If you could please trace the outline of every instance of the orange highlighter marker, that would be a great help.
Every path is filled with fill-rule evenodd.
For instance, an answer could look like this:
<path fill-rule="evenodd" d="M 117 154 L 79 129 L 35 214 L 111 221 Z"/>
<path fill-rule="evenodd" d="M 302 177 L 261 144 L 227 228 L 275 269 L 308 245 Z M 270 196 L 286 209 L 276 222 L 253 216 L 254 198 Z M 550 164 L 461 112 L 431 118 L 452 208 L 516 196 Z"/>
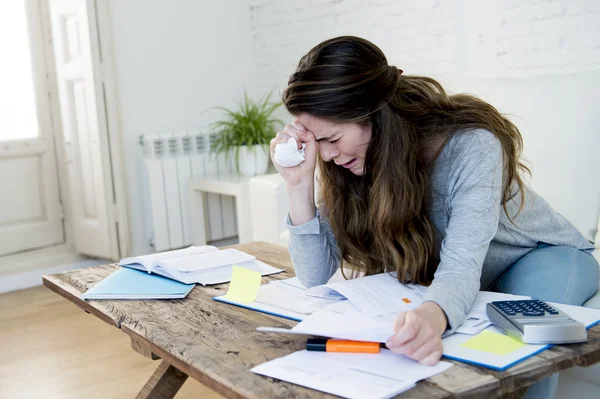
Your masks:
<path fill-rule="evenodd" d="M 379 342 L 370 342 L 346 340 L 330 339 L 307 339 L 306 350 L 311 351 L 341 352 L 362 353 L 379 353 L 381 345 Z"/>

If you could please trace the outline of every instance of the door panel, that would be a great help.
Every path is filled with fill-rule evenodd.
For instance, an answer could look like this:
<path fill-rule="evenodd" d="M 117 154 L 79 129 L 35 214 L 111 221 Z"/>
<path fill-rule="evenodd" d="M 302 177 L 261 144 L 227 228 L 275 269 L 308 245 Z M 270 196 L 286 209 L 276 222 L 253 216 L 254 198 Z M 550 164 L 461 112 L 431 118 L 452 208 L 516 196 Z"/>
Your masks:
<path fill-rule="evenodd" d="M 52 146 L 45 146 L 42 139 L 31 139 L 28 143 L 16 141 L 2 142 L 4 150 L 0 152 L 0 179 L 2 186 L 0 204 L 0 255 L 6 255 L 33 249 L 40 248 L 64 242 L 63 225 L 57 187 L 56 167 L 52 163 L 54 154 Z"/>
<path fill-rule="evenodd" d="M 109 214 L 113 203 L 110 199 L 112 183 L 108 158 L 108 145 L 102 146 L 102 135 L 107 136 L 99 122 L 99 116 L 103 115 L 104 109 L 98 106 L 103 106 L 95 77 L 91 30 L 88 18 L 88 11 L 93 3 L 83 0 L 50 0 L 50 8 L 52 31 L 55 49 L 55 58 L 57 78 L 60 100 L 61 117 L 65 147 L 69 185 L 69 195 L 73 219 L 74 240 L 76 251 L 83 254 L 112 259 L 118 258 L 116 239 Z"/>
<path fill-rule="evenodd" d="M 33 99 L 28 102 L 17 101 L 14 110 L 3 108 L 4 112 L 16 112 L 22 120 L 14 124 L 4 125 L 0 116 L 0 129 L 15 129 L 2 136 L 11 138 L 0 142 L 0 229 L 0 256 L 2 256 L 64 243 L 64 232 L 62 208 L 60 202 L 56 161 L 47 84 L 42 29 L 39 16 L 40 12 L 37 1 L 26 1 L 23 15 L 16 12 L 13 18 L 25 18 L 27 26 L 20 32 L 14 31 L 14 35 L 27 33 L 30 50 L 30 60 L 12 60 L 16 63 L 31 62 L 31 81 L 19 81 L 22 87 L 12 94 L 21 100 L 20 90 L 34 91 Z M 30 114 L 35 116 L 37 123 L 31 123 L 31 117 L 24 117 L 27 107 L 32 107 Z M 12 17 L 3 14 L 3 18 Z M 17 137 L 28 137 L 21 140 Z"/>

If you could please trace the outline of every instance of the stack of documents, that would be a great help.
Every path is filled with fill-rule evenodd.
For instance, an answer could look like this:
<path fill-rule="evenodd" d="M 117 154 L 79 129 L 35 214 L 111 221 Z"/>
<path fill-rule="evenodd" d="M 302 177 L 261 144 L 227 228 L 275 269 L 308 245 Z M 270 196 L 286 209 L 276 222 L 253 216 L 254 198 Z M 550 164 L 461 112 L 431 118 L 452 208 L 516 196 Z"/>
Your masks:
<path fill-rule="evenodd" d="M 394 334 L 393 328 L 395 315 L 414 307 L 421 303 L 425 291 L 419 287 L 399 284 L 391 285 L 390 275 L 380 274 L 349 281 L 345 283 L 337 283 L 311 288 L 307 292 L 327 296 L 335 295 L 329 289 L 343 294 L 347 301 L 340 301 L 310 315 L 289 331 L 276 330 L 280 332 L 323 336 L 333 338 L 365 341 L 386 342 L 388 338 Z M 466 320 L 458 329 L 456 333 L 443 338 L 443 357 L 498 370 L 504 370 L 552 346 L 524 344 L 507 336 L 492 326 L 486 314 L 486 304 L 493 301 L 530 299 L 529 297 L 491 292 L 480 291 Z M 550 303 L 568 314 L 574 319 L 583 323 L 588 329 L 600 322 L 600 310 L 560 304 Z M 262 331 L 275 331 L 267 328 Z M 385 303 L 381 298 L 388 299 Z"/>
<path fill-rule="evenodd" d="M 223 297 L 216 297 L 215 300 L 298 321 L 302 321 L 312 314 L 320 310 L 336 313 L 332 317 L 339 315 L 355 319 L 366 318 L 375 323 L 384 322 L 392 325 L 396 314 L 419 307 L 427 287 L 417 285 L 399 284 L 394 273 L 384 273 L 351 280 L 331 283 L 306 289 L 296 277 L 290 279 L 273 281 L 269 284 L 257 287 L 256 299 L 251 302 L 243 303 Z M 456 332 L 475 335 L 491 325 L 485 312 L 485 304 L 493 300 L 524 299 L 529 298 L 481 291 L 478 295 L 472 311 L 468 314 L 467 319 Z"/>
<path fill-rule="evenodd" d="M 161 275 L 185 283 L 199 283 L 203 285 L 218 284 L 230 281 L 233 265 L 241 266 L 247 269 L 256 271 L 262 275 L 267 275 L 281 272 L 283 270 L 272 267 L 256 259 L 255 257 L 235 249 L 220 250 L 213 246 L 206 246 L 196 247 L 192 246 L 184 249 L 122 259 L 119 265 Z"/>
<path fill-rule="evenodd" d="M 250 287 L 251 283 L 249 278 L 239 279 L 232 278 L 232 287 L 236 281 L 238 283 L 234 285 L 243 286 L 244 292 L 253 291 L 254 295 L 252 301 L 244 300 L 241 296 L 233 294 L 233 296 L 229 294 L 213 298 L 214 300 L 285 318 L 297 321 L 301 321 L 316 311 L 321 310 L 345 298 L 332 296 L 325 298 L 307 295 L 306 290 L 302 285 L 297 278 L 293 278 L 285 280 L 275 280 L 266 285 Z"/>
<path fill-rule="evenodd" d="M 361 341 L 384 342 L 395 333 L 393 328 L 396 315 L 415 308 L 421 304 L 427 288 L 422 286 L 400 284 L 393 273 L 384 273 L 341 282 L 336 282 L 305 289 L 297 279 L 279 280 L 263 286 L 255 285 L 252 300 L 242 303 L 235 298 L 216 297 L 217 300 L 302 322 L 291 329 L 261 327 L 260 331 L 311 335 Z M 508 337 L 492 326 L 486 314 L 486 304 L 493 301 L 530 299 L 529 297 L 490 292 L 480 291 L 466 320 L 454 334 L 443 337 L 444 357 L 499 370 L 503 370 L 550 347 L 550 345 L 526 345 Z M 600 310 L 559 304 L 551 304 L 563 310 L 574 319 L 581 322 L 589 328 L 600 321 Z"/>
<path fill-rule="evenodd" d="M 403 356 L 395 354 L 388 350 L 384 349 L 378 354 L 335 353 L 300 351 L 284 357 L 273 360 L 255 367 L 251 371 L 259 374 L 348 398 L 358 398 L 383 399 L 392 397 L 413 387 L 417 382 L 442 372 L 453 365 L 447 362 L 440 362 L 435 366 L 425 366 Z"/>

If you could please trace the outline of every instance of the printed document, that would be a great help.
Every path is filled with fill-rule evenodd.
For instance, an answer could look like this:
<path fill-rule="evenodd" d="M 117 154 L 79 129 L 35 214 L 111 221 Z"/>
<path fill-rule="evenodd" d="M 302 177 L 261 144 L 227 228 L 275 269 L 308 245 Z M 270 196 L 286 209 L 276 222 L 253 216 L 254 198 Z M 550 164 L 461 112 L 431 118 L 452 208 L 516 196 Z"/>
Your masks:
<path fill-rule="evenodd" d="M 252 372 L 347 398 L 364 398 L 383 399 L 392 397 L 413 387 L 416 382 L 442 372 L 452 366 L 449 362 L 440 362 L 435 366 L 424 366 L 401 355 L 395 354 L 384 348 L 379 354 L 372 354 L 335 353 L 300 351 L 287 356 L 270 361 L 253 368 Z"/>

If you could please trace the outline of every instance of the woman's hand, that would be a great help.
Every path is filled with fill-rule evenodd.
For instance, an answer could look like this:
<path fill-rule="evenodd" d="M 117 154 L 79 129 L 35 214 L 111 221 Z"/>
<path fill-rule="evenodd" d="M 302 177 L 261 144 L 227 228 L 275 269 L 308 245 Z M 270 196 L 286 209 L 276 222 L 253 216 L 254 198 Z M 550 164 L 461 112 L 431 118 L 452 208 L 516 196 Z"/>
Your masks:
<path fill-rule="evenodd" d="M 292 186 L 306 183 L 312 185 L 314 179 L 314 175 L 316 164 L 317 147 L 315 138 L 313 133 L 309 131 L 296 120 L 291 124 L 286 125 L 283 131 L 278 132 L 276 136 L 270 143 L 270 152 L 273 163 L 277 170 L 282 176 L 288 185 Z M 275 145 L 282 143 L 286 143 L 291 136 L 297 140 L 299 150 L 302 146 L 302 142 L 307 145 L 304 151 L 305 159 L 302 163 L 294 167 L 284 167 L 278 164 L 274 160 Z"/>
<path fill-rule="evenodd" d="M 395 335 L 389 338 L 386 344 L 391 351 L 396 353 L 401 354 L 420 362 L 422 364 L 431 366 L 437 364 L 442 355 L 442 348 L 441 335 L 445 331 L 447 324 L 447 320 L 444 312 L 435 302 L 425 302 L 416 309 L 397 315 L 394 327 Z"/>

